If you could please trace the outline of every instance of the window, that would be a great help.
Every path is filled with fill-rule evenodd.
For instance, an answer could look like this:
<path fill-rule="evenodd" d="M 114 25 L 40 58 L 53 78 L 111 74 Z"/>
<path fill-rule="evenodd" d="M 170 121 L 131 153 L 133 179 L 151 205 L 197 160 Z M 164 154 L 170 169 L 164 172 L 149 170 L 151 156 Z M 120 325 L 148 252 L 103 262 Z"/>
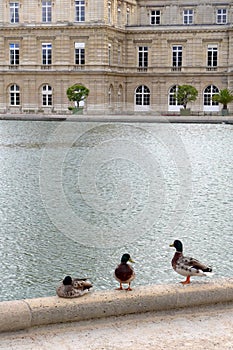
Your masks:
<path fill-rule="evenodd" d="M 130 8 L 127 7 L 126 12 L 126 25 L 129 25 L 130 23 Z"/>
<path fill-rule="evenodd" d="M 52 18 L 52 6 L 51 1 L 42 1 L 42 22 L 51 22 Z"/>
<path fill-rule="evenodd" d="M 52 64 L 52 44 L 50 43 L 43 43 L 42 46 L 42 64 L 44 65 L 48 65 Z"/>
<path fill-rule="evenodd" d="M 182 46 L 173 46 L 172 51 L 172 66 L 178 68 L 182 66 Z"/>
<path fill-rule="evenodd" d="M 118 57 L 117 62 L 119 65 L 122 63 L 122 50 L 121 45 L 118 45 L 118 52 L 117 59 Z"/>
<path fill-rule="evenodd" d="M 84 65 L 85 63 L 85 43 L 75 43 L 75 64 L 80 65 Z"/>
<path fill-rule="evenodd" d="M 184 10 L 183 13 L 183 24 L 193 24 L 193 10 L 191 9 L 187 10 Z"/>
<path fill-rule="evenodd" d="M 160 23 L 160 10 L 152 10 L 150 16 L 150 24 L 153 25 L 159 25 Z"/>
<path fill-rule="evenodd" d="M 75 20 L 78 22 L 84 22 L 85 20 L 85 1 L 83 0 L 75 0 Z"/>
<path fill-rule="evenodd" d="M 10 43 L 10 65 L 18 65 L 19 63 L 19 44 L 15 43 Z"/>
<path fill-rule="evenodd" d="M 112 61 L 111 52 L 111 44 L 108 44 L 108 64 L 111 65 L 111 59 Z"/>
<path fill-rule="evenodd" d="M 121 9 L 122 8 L 118 7 L 117 12 L 117 21 L 118 25 L 121 25 Z"/>
<path fill-rule="evenodd" d="M 207 87 L 204 91 L 204 106 L 218 106 L 218 102 L 212 101 L 213 94 L 214 95 L 219 93 L 219 89 L 215 86 L 213 85 L 211 85 Z"/>
<path fill-rule="evenodd" d="M 44 85 L 42 88 L 42 105 L 45 106 L 52 106 L 52 87 L 48 85 Z"/>
<path fill-rule="evenodd" d="M 216 20 L 217 24 L 226 24 L 227 22 L 227 9 L 218 9 L 217 12 L 216 16 Z"/>
<path fill-rule="evenodd" d="M 10 105 L 13 106 L 19 106 L 20 104 L 20 90 L 18 85 L 14 84 L 15 85 L 11 85 L 10 90 Z"/>
<path fill-rule="evenodd" d="M 147 105 L 146 106 L 150 105 L 150 91 L 148 87 L 143 85 L 141 86 L 139 86 L 136 90 L 136 105 L 143 106 Z"/>
<path fill-rule="evenodd" d="M 178 104 L 176 96 L 178 89 L 178 85 L 175 85 L 170 89 L 169 94 L 169 105 L 172 106 L 178 106 Z"/>
<path fill-rule="evenodd" d="M 214 67 L 212 68 L 217 67 L 218 49 L 217 45 L 208 45 L 207 60 L 207 65 L 209 68 Z"/>
<path fill-rule="evenodd" d="M 10 22 L 13 23 L 18 23 L 19 21 L 19 3 L 17 2 L 10 2 Z"/>
<path fill-rule="evenodd" d="M 108 22 L 110 25 L 111 21 L 111 16 L 112 8 L 111 1 L 109 1 L 108 4 Z"/>
<path fill-rule="evenodd" d="M 148 47 L 141 47 L 141 45 L 138 49 L 138 66 L 141 67 L 148 67 Z"/>

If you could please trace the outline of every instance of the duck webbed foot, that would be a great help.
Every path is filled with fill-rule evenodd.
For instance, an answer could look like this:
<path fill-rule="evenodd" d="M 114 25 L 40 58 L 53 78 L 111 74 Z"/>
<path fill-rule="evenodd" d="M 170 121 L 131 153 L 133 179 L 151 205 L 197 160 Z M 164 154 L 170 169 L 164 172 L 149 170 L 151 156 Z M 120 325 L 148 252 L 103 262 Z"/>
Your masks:
<path fill-rule="evenodd" d="M 187 276 L 186 280 L 181 282 L 180 283 L 184 285 L 192 283 L 190 281 L 190 276 Z"/>
<path fill-rule="evenodd" d="M 128 288 L 124 289 L 127 291 L 132 291 L 132 287 L 131 289 L 130 284 L 129 282 Z"/>
<path fill-rule="evenodd" d="M 120 287 L 118 288 L 115 289 L 117 290 L 123 290 L 122 283 L 120 283 Z"/>

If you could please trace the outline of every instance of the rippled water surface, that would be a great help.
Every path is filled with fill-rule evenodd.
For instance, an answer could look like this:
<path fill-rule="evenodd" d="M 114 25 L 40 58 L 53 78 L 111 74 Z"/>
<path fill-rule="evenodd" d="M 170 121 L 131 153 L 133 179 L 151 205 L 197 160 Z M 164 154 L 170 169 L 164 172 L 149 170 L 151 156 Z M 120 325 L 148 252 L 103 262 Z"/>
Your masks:
<path fill-rule="evenodd" d="M 212 265 L 215 272 L 215 278 L 232 276 L 233 251 L 232 236 L 233 188 L 232 184 L 233 164 L 233 127 L 229 125 L 204 125 L 200 124 L 106 123 L 62 122 L 0 121 L 0 195 L 1 199 L 0 216 L 0 254 L 1 260 L 0 277 L 1 281 L 0 300 L 6 300 L 54 295 L 57 284 L 67 274 L 74 276 L 88 276 L 97 289 L 113 289 L 118 285 L 113 278 L 113 271 L 123 252 L 129 252 L 134 259 L 137 277 L 133 285 L 173 283 L 183 279 L 172 271 L 170 262 L 174 252 L 169 246 L 176 237 L 183 241 L 185 253 Z"/>

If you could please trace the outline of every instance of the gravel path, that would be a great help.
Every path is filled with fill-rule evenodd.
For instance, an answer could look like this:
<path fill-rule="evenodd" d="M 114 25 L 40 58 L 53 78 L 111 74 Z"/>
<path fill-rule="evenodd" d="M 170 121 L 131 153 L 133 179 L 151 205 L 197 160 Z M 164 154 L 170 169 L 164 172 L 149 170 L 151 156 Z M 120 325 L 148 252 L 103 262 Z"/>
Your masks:
<path fill-rule="evenodd" d="M 233 304 L 223 304 L 207 307 L 177 310 L 173 310 L 169 312 L 149 313 L 134 315 L 129 315 L 89 321 L 83 321 L 78 323 L 62 324 L 31 329 L 24 331 L 0 334 L 0 349 L 8 350 L 9 349 L 16 350 L 21 349 L 26 350 L 30 349 L 47 350 L 59 349 L 63 350 L 116 350 L 126 348 L 134 350 L 143 350 L 150 349 L 157 350 L 190 349 L 194 350 L 211 349 L 233 349 Z"/>

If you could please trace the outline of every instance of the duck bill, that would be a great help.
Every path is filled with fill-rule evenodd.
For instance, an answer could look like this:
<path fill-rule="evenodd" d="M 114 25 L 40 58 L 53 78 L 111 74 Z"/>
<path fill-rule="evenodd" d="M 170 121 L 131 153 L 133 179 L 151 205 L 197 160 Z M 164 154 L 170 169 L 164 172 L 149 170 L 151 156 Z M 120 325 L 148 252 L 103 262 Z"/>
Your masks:
<path fill-rule="evenodd" d="M 130 257 L 129 262 L 134 263 L 136 262 L 131 258 Z"/>
<path fill-rule="evenodd" d="M 169 247 L 174 247 L 174 244 L 170 244 Z"/>

